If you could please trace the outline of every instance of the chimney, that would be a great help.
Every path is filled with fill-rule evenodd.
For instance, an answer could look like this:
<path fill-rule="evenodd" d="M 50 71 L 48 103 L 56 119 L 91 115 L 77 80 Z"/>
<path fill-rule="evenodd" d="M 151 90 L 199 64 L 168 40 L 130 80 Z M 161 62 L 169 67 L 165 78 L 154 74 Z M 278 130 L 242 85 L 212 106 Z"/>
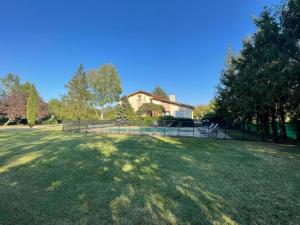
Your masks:
<path fill-rule="evenodd" d="M 175 102 L 176 102 L 176 96 L 174 95 L 169 95 L 169 100 Z"/>

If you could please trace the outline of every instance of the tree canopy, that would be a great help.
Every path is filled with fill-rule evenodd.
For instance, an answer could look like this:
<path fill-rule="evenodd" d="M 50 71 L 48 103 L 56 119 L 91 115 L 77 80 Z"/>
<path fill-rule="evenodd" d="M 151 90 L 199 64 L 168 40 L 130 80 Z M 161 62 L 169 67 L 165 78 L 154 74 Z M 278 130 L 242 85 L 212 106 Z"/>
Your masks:
<path fill-rule="evenodd" d="M 2 119 L 4 119 L 5 123 L 4 125 L 7 125 L 11 123 L 20 122 L 23 120 L 26 120 L 29 114 L 32 115 L 30 112 L 28 115 L 28 104 L 31 105 L 28 102 L 31 92 L 30 91 L 34 85 L 29 82 L 21 83 L 18 75 L 9 74 L 8 75 L 0 78 L 1 95 L 0 100 L 0 114 Z M 37 107 L 37 112 L 35 112 L 36 117 L 35 120 L 40 120 L 48 117 L 47 105 L 38 94 L 36 91 L 37 97 L 35 103 L 35 110 Z"/>
<path fill-rule="evenodd" d="M 196 106 L 194 110 L 193 111 L 193 117 L 196 118 L 200 118 L 204 117 L 207 113 L 212 112 L 214 112 L 215 108 L 215 103 L 212 99 L 207 105 L 204 104 Z"/>
<path fill-rule="evenodd" d="M 167 99 L 168 101 L 168 96 L 166 92 L 159 86 L 156 86 L 154 90 L 152 92 L 153 95 L 159 96 L 163 99 Z"/>
<path fill-rule="evenodd" d="M 112 104 L 114 102 L 119 101 L 122 90 L 120 78 L 115 66 L 114 66 L 110 64 L 105 64 L 98 69 L 91 70 L 88 74 L 88 80 L 91 92 L 92 100 L 92 102 L 95 108 L 100 107 L 101 109 L 101 114 L 100 119 L 103 119 L 103 107 L 108 104 Z"/>
<path fill-rule="evenodd" d="M 156 116 L 159 116 L 165 112 L 163 111 L 165 111 L 163 106 L 152 103 L 145 103 L 141 105 L 137 112 L 138 115 Z"/>
<path fill-rule="evenodd" d="M 284 143 L 287 137 L 285 124 L 287 117 L 294 118 L 295 121 L 299 121 L 299 88 L 300 84 L 299 61 L 299 39 L 300 3 L 296 0 L 290 0 L 283 4 L 279 13 L 273 13 L 272 9 L 264 8 L 259 17 L 254 20 L 257 29 L 255 33 L 243 41 L 242 48 L 236 56 L 230 50 L 226 60 L 225 68 L 221 74 L 220 83 L 217 88 L 216 105 L 217 116 L 221 119 L 225 119 L 229 124 L 240 123 L 244 131 L 246 124 L 256 123 L 258 132 L 264 136 L 270 134 L 269 125 L 271 125 L 272 135 L 275 142 L 278 142 L 280 133 L 280 138 Z M 298 135 L 300 139 L 300 126 L 296 124 Z"/>
<path fill-rule="evenodd" d="M 94 69 L 87 73 L 84 70 L 83 65 L 79 65 L 78 69 L 66 86 L 68 92 L 59 99 L 51 99 L 49 102 L 49 109 L 52 115 L 59 120 L 96 120 L 103 119 L 104 112 L 108 113 L 107 109 L 112 104 L 119 101 L 122 90 L 121 83 L 117 70 L 112 64 L 105 64 L 98 69 Z M 111 110 L 109 117 L 111 120 L 114 116 L 114 110 Z"/>
<path fill-rule="evenodd" d="M 136 119 L 136 115 L 133 109 L 126 96 L 124 96 L 121 101 L 119 105 L 117 106 L 116 111 L 115 124 L 118 125 L 128 125 L 132 124 L 135 120 Z"/>

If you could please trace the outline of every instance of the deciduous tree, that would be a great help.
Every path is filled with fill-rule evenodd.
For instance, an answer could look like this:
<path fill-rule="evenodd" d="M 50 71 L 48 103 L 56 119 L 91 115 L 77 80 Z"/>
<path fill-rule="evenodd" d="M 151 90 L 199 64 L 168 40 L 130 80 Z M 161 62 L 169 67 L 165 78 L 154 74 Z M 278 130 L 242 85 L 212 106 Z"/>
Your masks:
<path fill-rule="evenodd" d="M 119 101 L 122 90 L 120 78 L 117 70 L 114 65 L 109 64 L 105 64 L 98 69 L 91 70 L 88 75 L 88 79 L 91 92 L 92 99 L 92 103 L 96 113 L 99 119 L 103 119 L 103 111 L 104 107 L 117 101 Z M 101 113 L 99 117 L 97 108 L 100 108 Z"/>

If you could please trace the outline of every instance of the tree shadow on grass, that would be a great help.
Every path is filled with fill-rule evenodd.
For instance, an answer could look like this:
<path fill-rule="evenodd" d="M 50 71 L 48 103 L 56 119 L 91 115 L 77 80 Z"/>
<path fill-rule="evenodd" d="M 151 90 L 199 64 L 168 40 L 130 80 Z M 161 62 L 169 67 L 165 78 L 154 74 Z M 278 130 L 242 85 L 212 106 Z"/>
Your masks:
<path fill-rule="evenodd" d="M 234 195 L 235 187 L 231 185 L 238 185 L 242 180 L 230 172 L 230 166 L 238 166 L 229 159 L 233 156 L 242 161 L 251 156 L 252 163 L 248 167 L 255 165 L 260 159 L 251 154 L 247 155 L 237 152 L 229 156 L 222 153 L 223 142 L 195 141 L 188 138 L 132 137 L 120 136 L 102 136 L 75 134 L 67 134 L 52 132 L 33 132 L 27 133 L 19 132 L 12 137 L 8 135 L 4 142 L 6 154 L 0 156 L 0 216 L 0 223 L 9 224 L 217 224 L 233 224 L 237 222 L 246 223 L 240 217 L 247 214 L 242 206 L 234 205 Z M 256 221 L 253 214 L 253 218 L 244 217 Z"/>

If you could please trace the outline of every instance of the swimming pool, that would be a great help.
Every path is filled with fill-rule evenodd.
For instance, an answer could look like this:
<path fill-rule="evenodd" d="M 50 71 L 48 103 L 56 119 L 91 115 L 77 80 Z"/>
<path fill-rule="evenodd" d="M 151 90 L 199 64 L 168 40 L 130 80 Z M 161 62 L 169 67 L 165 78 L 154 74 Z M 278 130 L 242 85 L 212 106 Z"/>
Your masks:
<path fill-rule="evenodd" d="M 219 131 L 212 133 L 207 128 L 203 127 L 149 127 L 127 126 L 111 126 L 93 125 L 89 125 L 86 132 L 93 132 L 101 134 L 115 134 L 138 135 L 147 135 L 170 136 L 192 137 L 207 138 L 209 137 L 214 138 L 221 138 L 225 139 L 226 138 L 230 139 L 230 137 L 223 132 Z"/>

